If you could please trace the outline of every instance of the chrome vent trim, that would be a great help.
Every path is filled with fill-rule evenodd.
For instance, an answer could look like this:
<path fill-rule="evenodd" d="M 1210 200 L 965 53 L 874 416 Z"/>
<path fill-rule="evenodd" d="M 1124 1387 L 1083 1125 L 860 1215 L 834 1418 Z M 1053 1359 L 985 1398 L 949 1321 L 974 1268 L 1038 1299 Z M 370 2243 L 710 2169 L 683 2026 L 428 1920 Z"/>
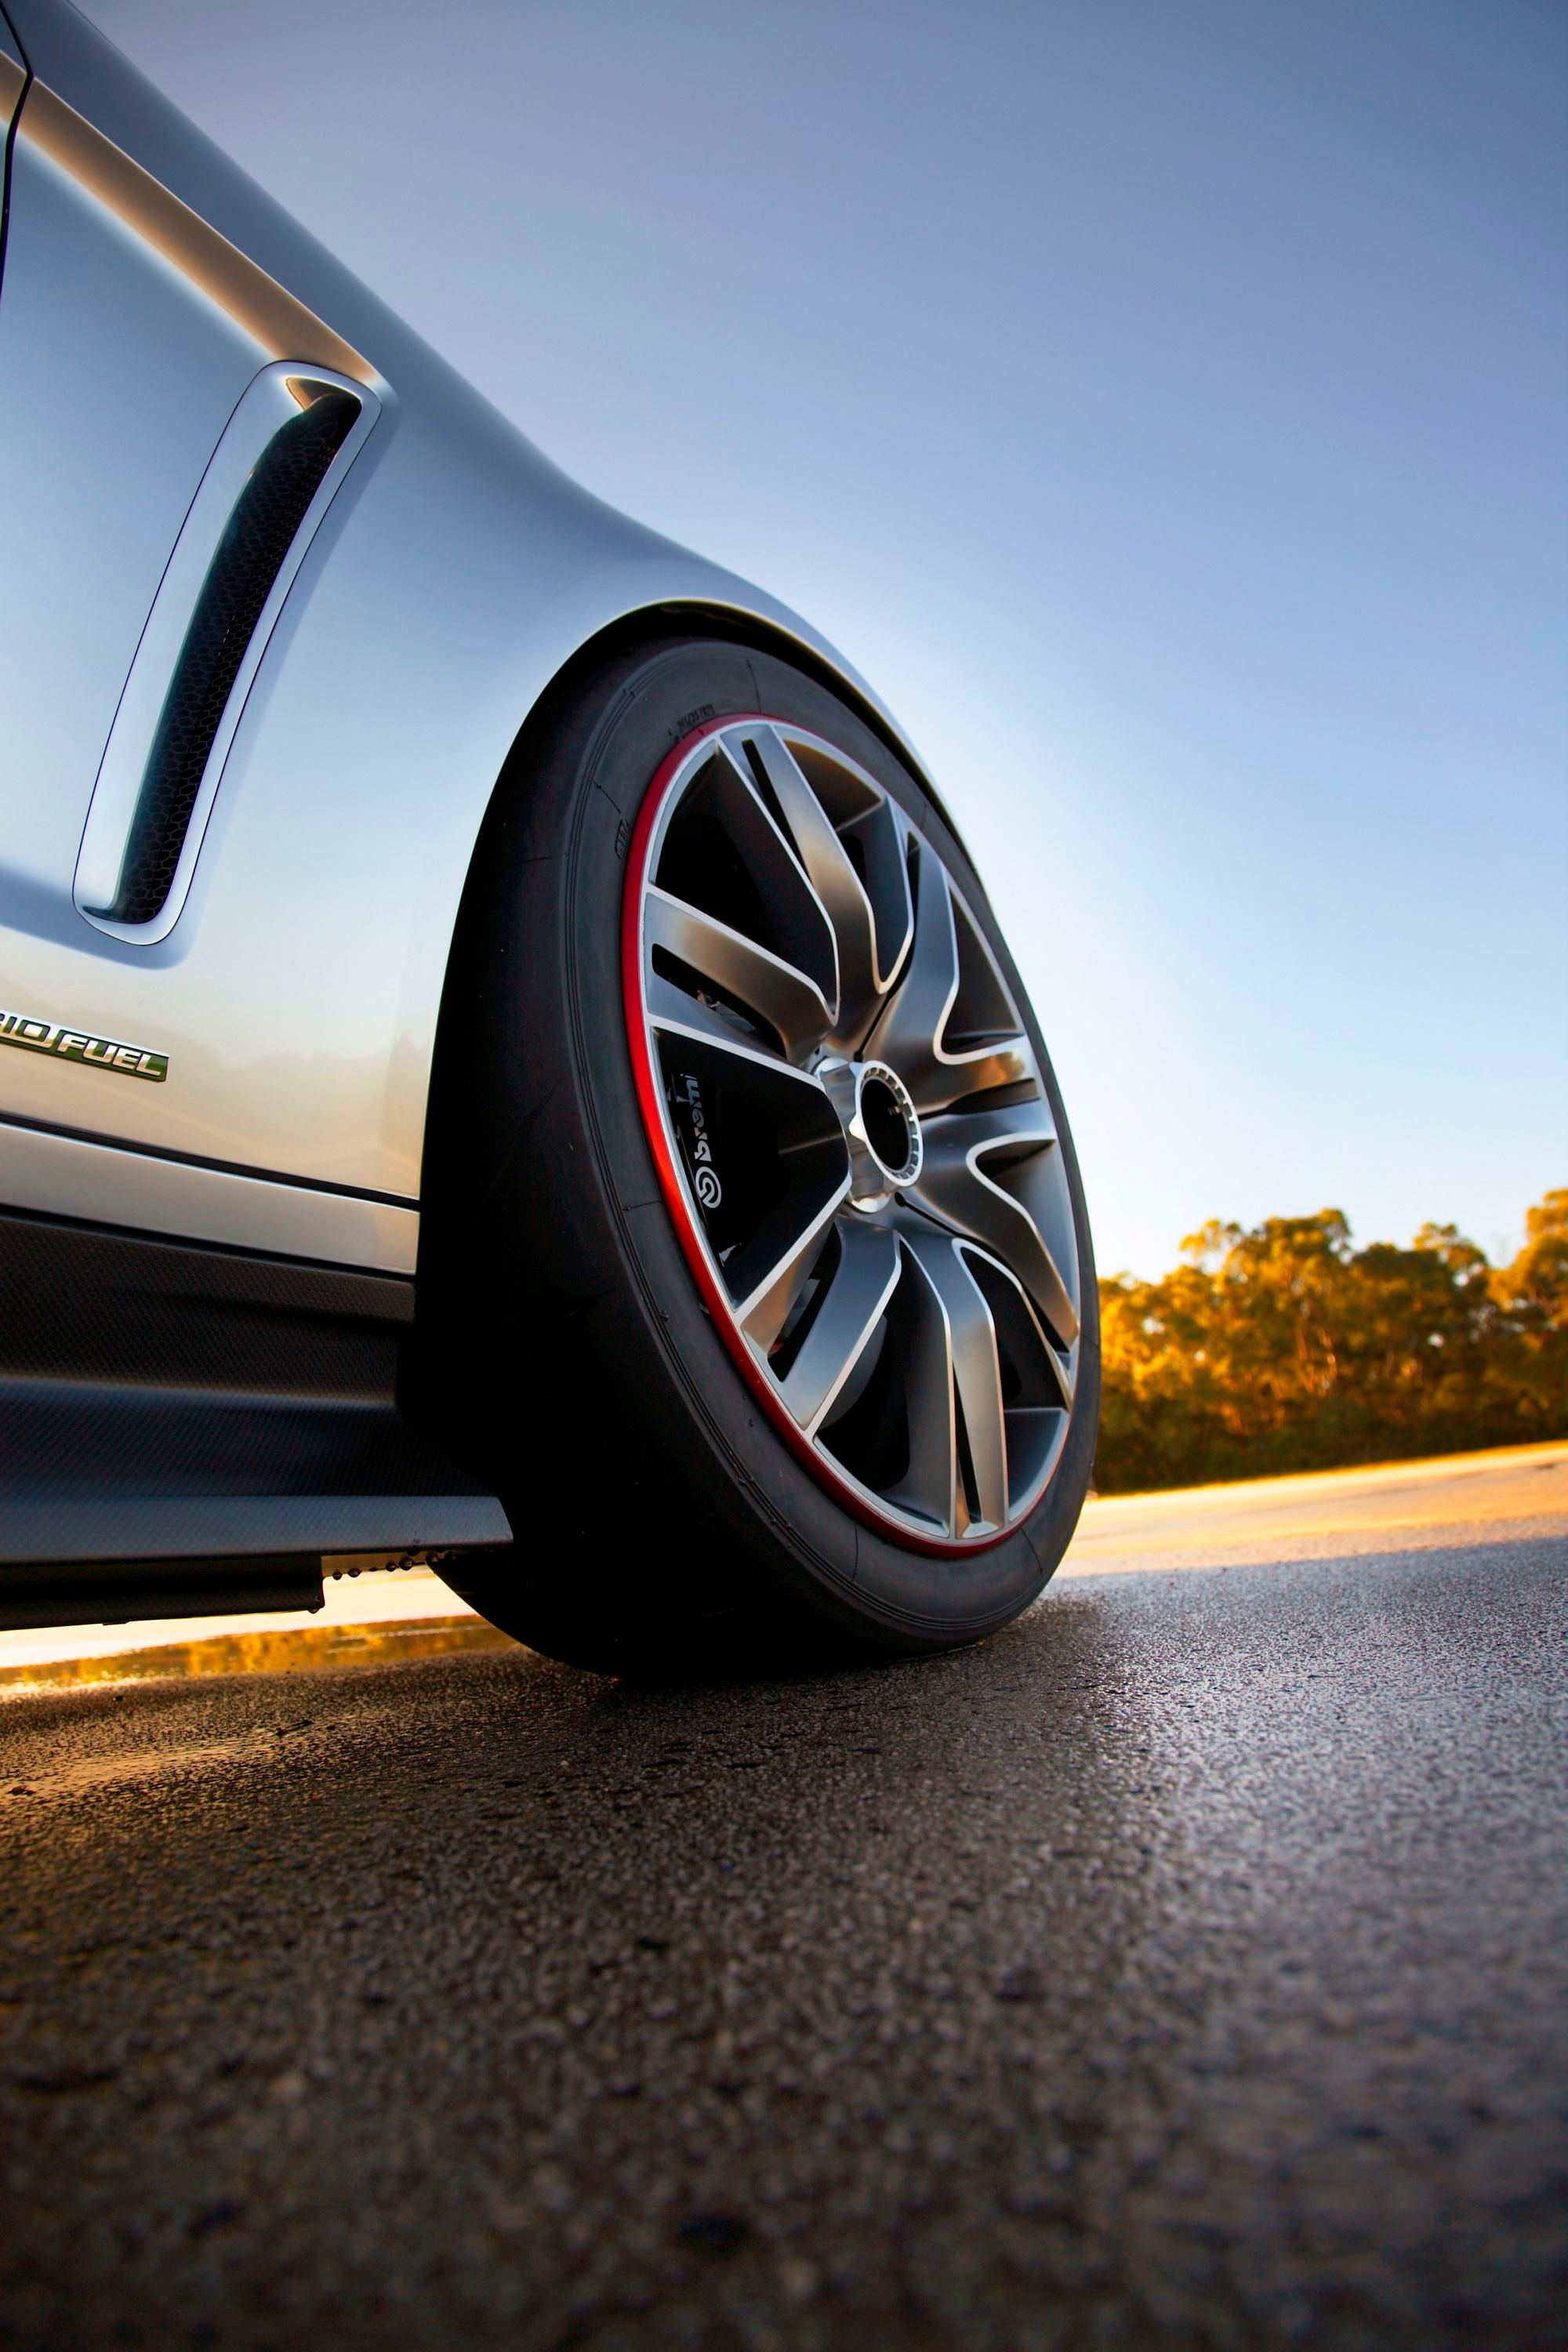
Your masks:
<path fill-rule="evenodd" d="M 99 929 L 132 942 L 152 944 L 170 931 L 184 902 L 210 807 L 247 695 L 293 578 L 342 479 L 380 411 L 375 395 L 357 382 L 304 365 L 279 363 L 262 372 L 246 391 L 208 467 L 171 558 L 135 656 L 100 767 L 81 842 L 73 893 L 78 910 Z"/>

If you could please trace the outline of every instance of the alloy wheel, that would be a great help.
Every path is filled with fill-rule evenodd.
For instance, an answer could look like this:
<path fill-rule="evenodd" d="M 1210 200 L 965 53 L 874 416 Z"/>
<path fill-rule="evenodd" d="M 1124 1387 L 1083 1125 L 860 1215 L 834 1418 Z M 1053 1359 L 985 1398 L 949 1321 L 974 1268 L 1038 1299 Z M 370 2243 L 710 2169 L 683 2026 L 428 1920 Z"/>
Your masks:
<path fill-rule="evenodd" d="M 1060 1457 L 1073 1403 L 1079 1354 L 1079 1255 L 1068 1185 L 1051 1105 L 1020 1008 L 963 891 L 928 837 L 875 778 L 823 737 L 760 715 L 712 721 L 679 743 L 655 777 L 629 845 L 622 974 L 631 1055 L 647 1135 L 680 1244 L 719 1334 L 776 1429 L 827 1490 L 887 1538 L 915 1549 L 960 1554 L 1000 1540 L 1034 1509 Z"/>

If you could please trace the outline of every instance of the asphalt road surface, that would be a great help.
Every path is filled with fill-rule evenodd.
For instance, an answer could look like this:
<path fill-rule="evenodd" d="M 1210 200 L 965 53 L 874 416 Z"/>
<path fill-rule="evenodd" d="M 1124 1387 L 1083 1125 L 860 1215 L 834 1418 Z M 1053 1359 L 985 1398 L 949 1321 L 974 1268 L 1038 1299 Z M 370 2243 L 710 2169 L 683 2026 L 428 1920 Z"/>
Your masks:
<path fill-rule="evenodd" d="M 1024 1622 L 980 1649 L 928 1664 L 710 1690 L 633 1691 L 496 1645 L 399 1663 L 29 1691 L 0 1705 L 0 2344 L 31 2347 L 1559 2347 L 1568 2342 L 1568 1451 L 1097 1507 L 1066 1573 Z"/>

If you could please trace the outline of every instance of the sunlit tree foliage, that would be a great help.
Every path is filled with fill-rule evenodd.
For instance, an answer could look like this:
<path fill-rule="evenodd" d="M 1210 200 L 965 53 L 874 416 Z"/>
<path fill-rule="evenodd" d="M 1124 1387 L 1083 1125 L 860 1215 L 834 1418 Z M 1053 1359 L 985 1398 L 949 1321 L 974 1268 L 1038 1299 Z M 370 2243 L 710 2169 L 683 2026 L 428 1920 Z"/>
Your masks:
<path fill-rule="evenodd" d="M 1214 1221 L 1183 1244 L 1183 1263 L 1158 1282 L 1120 1275 L 1100 1283 L 1105 1391 L 1095 1480 L 1102 1493 L 1182 1485 L 1553 1438 L 1568 1434 L 1568 1190 L 1556 1190 L 1528 1213 L 1526 1244 L 1510 1265 L 1497 1268 L 1453 1226 L 1426 1225 L 1407 1249 L 1378 1242 L 1357 1251 L 1342 1212 L 1268 1220 L 1254 1231 Z"/>

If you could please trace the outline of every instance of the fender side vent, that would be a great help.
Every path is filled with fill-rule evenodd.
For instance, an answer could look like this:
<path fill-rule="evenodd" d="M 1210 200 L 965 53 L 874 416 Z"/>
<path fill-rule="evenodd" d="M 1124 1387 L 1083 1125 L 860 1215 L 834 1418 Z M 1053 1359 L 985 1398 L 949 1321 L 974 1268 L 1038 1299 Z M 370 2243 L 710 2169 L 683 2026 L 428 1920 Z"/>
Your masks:
<path fill-rule="evenodd" d="M 110 906 L 96 910 L 126 926 L 150 923 L 164 906 L 176 871 L 192 813 L 230 695 L 264 607 L 317 491 L 360 415 L 360 403 L 346 392 L 323 387 L 300 413 L 276 431 L 257 462 L 234 508 L 205 579 L 162 709 L 126 845 L 118 890 Z"/>

